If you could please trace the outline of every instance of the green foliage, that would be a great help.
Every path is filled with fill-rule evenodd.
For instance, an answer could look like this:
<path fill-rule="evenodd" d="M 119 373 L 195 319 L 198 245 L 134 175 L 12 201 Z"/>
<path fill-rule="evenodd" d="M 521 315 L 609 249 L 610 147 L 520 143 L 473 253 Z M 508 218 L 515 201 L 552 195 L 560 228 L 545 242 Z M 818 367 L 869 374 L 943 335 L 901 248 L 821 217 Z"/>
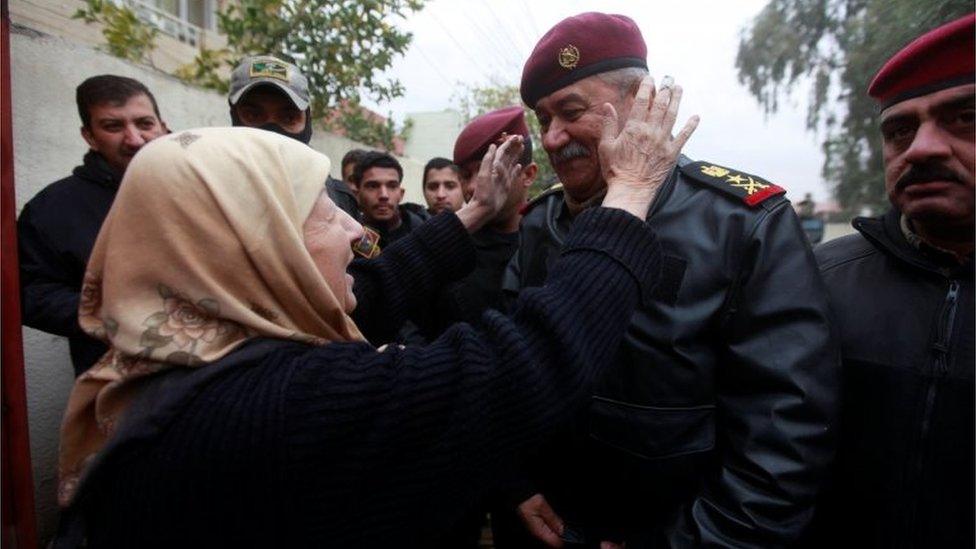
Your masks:
<path fill-rule="evenodd" d="M 221 76 L 219 71 L 230 55 L 230 51 L 226 48 L 218 50 L 203 48 L 192 63 L 179 67 L 174 74 L 183 81 L 198 86 L 215 90 L 223 94 L 227 94 L 229 90 L 229 81 Z"/>
<path fill-rule="evenodd" d="M 459 92 L 454 93 L 453 99 L 467 122 L 480 115 L 501 108 L 513 106 L 522 106 L 521 98 L 517 86 L 505 84 L 497 80 L 492 80 L 487 86 L 472 86 L 458 81 Z M 533 159 L 538 167 L 538 173 L 532 186 L 529 190 L 529 196 L 533 197 L 542 192 L 557 181 L 557 177 L 541 144 L 541 129 L 536 115 L 531 111 L 526 111 L 526 120 L 533 143 Z"/>
<path fill-rule="evenodd" d="M 191 64 L 181 68 L 177 75 L 188 82 L 226 93 L 229 83 L 221 74 L 221 68 L 233 69 L 245 56 L 271 54 L 294 62 L 308 78 L 314 119 L 321 119 L 329 112 L 339 108 L 338 115 L 331 116 L 325 124 L 331 129 L 341 129 L 348 137 L 372 146 L 391 149 L 397 133 L 391 120 L 382 121 L 350 107 L 358 106 L 362 91 L 379 103 L 401 96 L 404 90 L 398 80 L 382 80 L 379 75 L 391 66 L 394 56 L 404 53 L 413 36 L 391 25 L 391 20 L 422 9 L 424 0 L 362 0 L 337 2 L 326 0 L 241 0 L 228 3 L 218 15 L 219 28 L 227 40 L 227 48 L 222 50 L 203 50 Z"/>
<path fill-rule="evenodd" d="M 90 24 L 98 23 L 103 26 L 102 33 L 106 41 L 106 50 L 114 56 L 133 61 L 145 63 L 152 66 L 151 53 L 155 46 L 155 40 L 159 31 L 154 27 L 141 21 L 135 13 L 127 7 L 117 5 L 110 1 L 104 0 L 85 0 L 85 8 L 79 8 L 71 18 L 81 19 Z"/>
<path fill-rule="evenodd" d="M 188 74 L 200 75 L 194 82 L 216 81 L 220 63 L 213 62 L 220 58 L 226 67 L 233 68 L 244 56 L 266 54 L 275 55 L 293 61 L 309 79 L 309 89 L 313 99 L 313 115 L 317 118 L 345 102 L 359 102 L 361 89 L 378 103 L 403 95 L 403 87 L 397 80 L 382 80 L 379 75 L 391 66 L 394 57 L 405 52 L 413 36 L 392 26 L 391 20 L 422 8 L 424 0 L 365 0 L 336 2 L 328 0 L 242 0 L 230 3 L 218 14 L 219 28 L 227 39 L 227 51 L 213 52 L 195 62 L 196 68 Z"/>
<path fill-rule="evenodd" d="M 888 58 L 911 40 L 928 30 L 972 11 L 972 0 L 926 0 L 923 7 L 917 0 L 771 0 L 742 34 L 736 60 L 739 79 L 757 99 L 767 113 L 776 113 L 781 98 L 801 86 L 809 89 L 808 129 L 823 132 L 825 160 L 821 174 L 831 186 L 834 196 L 848 213 L 856 213 L 865 208 L 878 212 L 888 207 L 883 190 L 883 171 L 877 106 L 865 93 L 871 78 Z"/>

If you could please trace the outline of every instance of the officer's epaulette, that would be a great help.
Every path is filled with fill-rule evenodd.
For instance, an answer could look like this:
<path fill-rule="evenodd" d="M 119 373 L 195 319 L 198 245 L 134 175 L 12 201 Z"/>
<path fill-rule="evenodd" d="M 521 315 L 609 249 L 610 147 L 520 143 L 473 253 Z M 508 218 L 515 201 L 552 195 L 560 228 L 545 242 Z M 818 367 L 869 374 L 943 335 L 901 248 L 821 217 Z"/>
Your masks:
<path fill-rule="evenodd" d="M 537 205 L 543 202 L 546 198 L 563 190 L 563 185 L 560 183 L 556 183 L 526 203 L 520 210 L 520 215 L 525 215 Z"/>
<path fill-rule="evenodd" d="M 758 177 L 706 162 L 699 161 L 686 164 L 680 168 L 682 174 L 697 182 L 705 184 L 713 188 L 738 198 L 751 207 L 755 207 L 771 197 L 786 193 L 785 189 Z"/>

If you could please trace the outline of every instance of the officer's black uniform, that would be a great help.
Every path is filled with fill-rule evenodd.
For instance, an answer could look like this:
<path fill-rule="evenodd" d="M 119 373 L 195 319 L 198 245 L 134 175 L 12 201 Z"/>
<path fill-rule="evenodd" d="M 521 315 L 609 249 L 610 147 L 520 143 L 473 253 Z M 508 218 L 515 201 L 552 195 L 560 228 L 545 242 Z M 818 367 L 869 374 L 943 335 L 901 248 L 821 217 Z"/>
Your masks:
<path fill-rule="evenodd" d="M 650 208 L 649 220 L 665 250 L 662 277 L 651 299 L 637 312 L 608 373 L 602 378 L 573 435 L 555 437 L 528 470 L 530 474 L 508 494 L 515 501 L 540 491 L 567 524 L 566 536 L 594 544 L 602 539 L 628 542 L 628 549 L 664 545 L 666 536 L 674 546 L 706 545 L 776 547 L 796 538 L 809 519 L 824 469 L 833 455 L 839 355 L 828 323 L 825 291 L 805 235 L 781 189 L 753 176 L 682 157 Z M 521 223 L 521 245 L 506 275 L 505 290 L 511 292 L 542 285 L 571 222 L 560 190 L 537 199 Z"/>

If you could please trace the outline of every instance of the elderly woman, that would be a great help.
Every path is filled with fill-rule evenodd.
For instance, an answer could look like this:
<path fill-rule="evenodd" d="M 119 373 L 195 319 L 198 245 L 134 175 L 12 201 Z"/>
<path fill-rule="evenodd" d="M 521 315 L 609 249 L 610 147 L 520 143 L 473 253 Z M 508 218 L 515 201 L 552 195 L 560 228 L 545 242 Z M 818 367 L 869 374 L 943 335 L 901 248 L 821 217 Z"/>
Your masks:
<path fill-rule="evenodd" d="M 478 325 L 457 324 L 429 347 L 377 349 L 366 340 L 383 341 L 442 284 L 465 274 L 474 262 L 468 234 L 488 221 L 504 198 L 521 143 L 513 137 L 484 161 L 474 199 L 456 215 L 443 213 L 372 260 L 353 260 L 350 244 L 361 238 L 362 228 L 330 201 L 322 186 L 331 165 L 326 157 L 293 140 L 256 129 L 196 129 L 154 141 L 134 158 L 90 258 L 80 311 L 81 326 L 112 344 L 108 355 L 75 382 L 62 428 L 60 501 L 67 508 L 59 539 L 62 546 L 85 541 L 90 547 L 209 546 L 422 546 L 451 525 L 495 479 L 503 466 L 572 414 L 622 335 L 634 306 L 656 278 L 657 246 L 643 219 L 664 174 L 695 127 L 694 118 L 674 140 L 670 133 L 681 94 L 664 88 L 651 102 L 653 84 L 645 83 L 622 133 L 609 110 L 601 153 L 612 168 L 604 207 L 581 214 L 545 287 L 526 292 L 509 318 L 489 311 Z"/>

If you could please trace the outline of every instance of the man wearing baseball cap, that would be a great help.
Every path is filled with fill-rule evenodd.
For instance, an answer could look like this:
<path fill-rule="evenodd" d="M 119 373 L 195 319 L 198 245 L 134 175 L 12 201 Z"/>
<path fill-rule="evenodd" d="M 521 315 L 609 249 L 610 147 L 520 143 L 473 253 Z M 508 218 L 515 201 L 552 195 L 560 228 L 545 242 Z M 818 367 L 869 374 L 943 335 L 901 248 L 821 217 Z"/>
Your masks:
<path fill-rule="evenodd" d="M 736 169 L 681 157 L 660 188 L 647 221 L 656 231 L 666 250 L 659 284 L 636 313 L 622 343 L 572 433 L 557 434 L 506 491 L 517 514 L 531 535 L 551 546 L 576 544 L 594 547 L 606 540 L 629 547 L 699 546 L 780 547 L 795 541 L 811 517 L 815 496 L 832 453 L 837 394 L 838 355 L 828 322 L 825 290 L 798 219 L 778 185 Z M 506 290 L 516 291 L 541 285 L 576 214 L 603 201 L 608 177 L 621 177 L 603 162 L 614 133 L 622 139 L 639 139 L 622 121 L 648 101 L 636 92 L 648 77 L 646 45 L 635 22 L 621 14 L 585 13 L 561 21 L 541 38 L 525 65 L 520 89 L 524 102 L 537 113 L 542 129 L 541 141 L 564 188 L 533 203 L 522 220 L 520 247 L 506 276 Z M 499 548 L 541 546 L 538 542 L 507 540 L 497 537 Z M 665 76 L 660 87 L 680 97 L 682 90 Z"/>
<path fill-rule="evenodd" d="M 232 125 L 258 128 L 281 134 L 309 145 L 312 134 L 312 120 L 307 78 L 295 65 L 273 56 L 248 56 L 232 71 L 228 98 Z M 342 209 L 355 218 L 359 216 L 355 196 L 343 181 L 329 177 L 326 184 L 330 198 Z"/>
<path fill-rule="evenodd" d="M 976 79 L 974 75 L 976 15 L 971 14 L 925 33 L 891 57 L 875 76 L 867 91 L 879 106 L 886 193 L 892 206 L 882 217 L 854 219 L 857 233 L 820 245 L 815 253 L 828 289 L 842 350 L 844 391 L 838 459 L 830 488 L 825 494 L 812 530 L 810 547 L 974 547 L 974 466 L 974 281 L 974 174 L 976 170 Z"/>

